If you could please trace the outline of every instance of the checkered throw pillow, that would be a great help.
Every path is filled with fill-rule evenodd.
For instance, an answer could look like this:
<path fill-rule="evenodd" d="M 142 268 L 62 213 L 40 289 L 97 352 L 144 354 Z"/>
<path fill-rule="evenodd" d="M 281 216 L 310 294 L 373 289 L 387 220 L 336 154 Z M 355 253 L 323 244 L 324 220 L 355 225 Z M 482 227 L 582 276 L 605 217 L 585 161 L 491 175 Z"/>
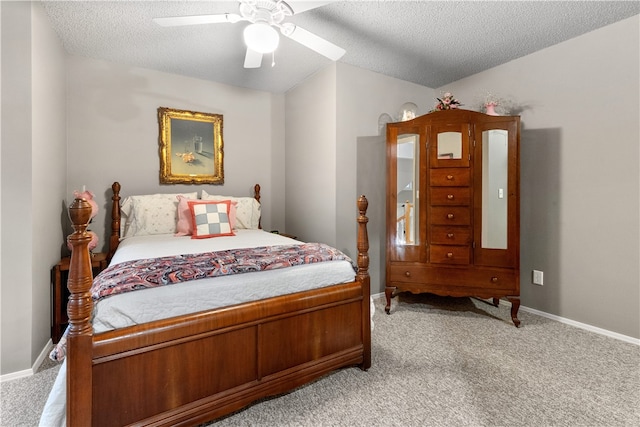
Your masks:
<path fill-rule="evenodd" d="M 230 236 L 234 235 L 230 222 L 229 216 L 230 208 L 230 201 L 219 202 L 205 201 L 188 201 L 189 208 L 192 216 L 193 226 L 193 231 L 192 238 L 207 238 L 221 236 Z"/>

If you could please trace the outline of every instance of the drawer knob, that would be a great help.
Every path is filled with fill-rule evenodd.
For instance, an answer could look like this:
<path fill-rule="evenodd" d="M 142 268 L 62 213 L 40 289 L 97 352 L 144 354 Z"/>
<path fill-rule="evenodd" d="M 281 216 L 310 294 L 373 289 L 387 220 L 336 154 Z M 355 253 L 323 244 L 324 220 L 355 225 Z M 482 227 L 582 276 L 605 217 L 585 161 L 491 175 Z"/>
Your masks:
<path fill-rule="evenodd" d="M 448 215 L 447 213 L 447 217 L 448 219 L 452 219 L 454 218 L 454 214 L 453 213 L 449 213 Z"/>
<path fill-rule="evenodd" d="M 496 283 L 498 282 L 498 277 L 494 276 L 492 277 L 491 278 L 491 282 Z"/>
<path fill-rule="evenodd" d="M 446 179 L 449 180 L 453 180 L 454 176 L 452 175 L 447 175 Z"/>
<path fill-rule="evenodd" d="M 449 259 L 453 258 L 453 254 L 454 253 L 451 252 L 447 253 L 447 258 L 451 258 Z"/>
<path fill-rule="evenodd" d="M 447 197 L 448 200 L 452 200 L 454 199 L 454 195 L 452 194 L 448 194 Z"/>
<path fill-rule="evenodd" d="M 405 271 L 405 275 L 406 277 L 410 277 L 411 276 L 411 272 L 409 271 Z"/>
<path fill-rule="evenodd" d="M 448 233 L 447 236 L 447 238 L 452 239 L 454 238 L 454 233 Z"/>

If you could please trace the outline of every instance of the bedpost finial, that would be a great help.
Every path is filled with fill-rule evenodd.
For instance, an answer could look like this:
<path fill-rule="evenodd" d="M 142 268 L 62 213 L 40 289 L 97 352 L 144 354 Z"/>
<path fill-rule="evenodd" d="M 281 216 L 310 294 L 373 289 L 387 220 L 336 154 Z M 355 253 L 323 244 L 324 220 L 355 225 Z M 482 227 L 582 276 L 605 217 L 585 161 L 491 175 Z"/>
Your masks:
<path fill-rule="evenodd" d="M 89 222 L 91 218 L 91 205 L 84 199 L 77 197 L 68 209 L 74 232 L 66 238 L 72 249 L 67 284 L 70 294 L 67 306 L 67 313 L 70 326 L 69 337 L 85 334 L 90 334 L 92 326 L 90 322 L 93 303 L 89 292 L 93 278 L 88 247 L 91 237 L 86 231 Z"/>
<path fill-rule="evenodd" d="M 357 204 L 361 215 L 366 215 L 366 212 L 368 208 L 368 201 L 365 195 L 361 195 L 358 199 Z"/>
<path fill-rule="evenodd" d="M 88 225 L 91 218 L 91 206 L 85 199 L 81 198 L 76 198 L 69 207 L 69 217 L 72 223 L 74 230 L 79 231 L 84 231 Z"/>

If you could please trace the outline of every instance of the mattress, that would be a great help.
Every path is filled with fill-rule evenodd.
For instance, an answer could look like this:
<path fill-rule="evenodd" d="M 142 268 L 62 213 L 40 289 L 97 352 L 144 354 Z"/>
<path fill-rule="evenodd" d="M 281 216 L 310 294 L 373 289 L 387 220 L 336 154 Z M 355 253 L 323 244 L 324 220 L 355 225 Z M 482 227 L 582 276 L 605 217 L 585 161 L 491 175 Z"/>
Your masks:
<path fill-rule="evenodd" d="M 100 300 L 94 308 L 93 328 L 96 333 L 161 319 L 293 293 L 353 281 L 356 274 L 351 263 L 347 261 L 333 261 L 295 266 L 282 269 L 203 279 L 111 296 Z M 192 239 L 188 236 L 178 237 L 162 235 L 136 236 L 122 241 L 111 262 L 115 264 L 130 260 L 262 246 L 300 244 L 301 242 L 279 235 L 259 230 L 236 230 L 236 236 L 226 236 L 207 239 Z"/>
<path fill-rule="evenodd" d="M 110 296 L 99 301 L 94 307 L 93 320 L 94 334 L 110 330 L 200 311 L 278 296 L 352 281 L 356 278 L 353 266 L 349 261 L 332 261 L 320 263 L 307 264 L 280 269 L 203 279 Z M 122 240 L 109 265 L 132 260 L 167 256 L 263 246 L 301 244 L 293 239 L 261 230 L 237 230 L 235 236 L 226 236 L 207 239 L 192 239 L 188 236 L 158 235 L 136 236 Z M 40 426 L 66 426 L 66 359 L 61 367 L 40 419 Z"/>

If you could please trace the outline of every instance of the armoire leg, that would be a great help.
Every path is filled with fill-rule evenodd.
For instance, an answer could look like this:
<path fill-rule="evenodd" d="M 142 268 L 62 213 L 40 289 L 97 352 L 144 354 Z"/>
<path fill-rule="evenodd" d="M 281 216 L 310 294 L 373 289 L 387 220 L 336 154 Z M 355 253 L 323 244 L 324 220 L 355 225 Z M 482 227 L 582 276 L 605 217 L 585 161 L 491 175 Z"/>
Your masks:
<path fill-rule="evenodd" d="M 507 297 L 508 301 L 512 304 L 511 309 L 511 317 L 513 322 L 516 327 L 519 327 L 521 322 L 520 321 L 517 317 L 520 305 L 520 299 L 519 297 L 511 296 L 512 297 Z"/>
<path fill-rule="evenodd" d="M 396 289 L 395 287 L 386 287 L 385 290 L 386 303 L 385 310 L 386 314 L 390 314 L 391 299 L 393 296 L 393 294 Z"/>

